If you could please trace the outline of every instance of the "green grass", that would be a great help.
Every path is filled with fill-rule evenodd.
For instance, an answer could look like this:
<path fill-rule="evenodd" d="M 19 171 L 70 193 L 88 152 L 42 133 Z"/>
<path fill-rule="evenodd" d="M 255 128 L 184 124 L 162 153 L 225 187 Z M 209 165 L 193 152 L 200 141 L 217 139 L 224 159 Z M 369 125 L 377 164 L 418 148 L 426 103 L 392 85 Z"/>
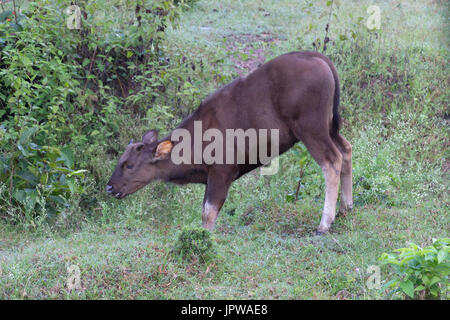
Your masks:
<path fill-rule="evenodd" d="M 390 297 L 384 292 L 366 288 L 367 266 L 379 264 L 378 259 L 381 254 L 406 245 L 408 241 L 427 246 L 433 238 L 449 236 L 448 163 L 448 29 L 445 2 L 431 1 L 421 4 L 416 1 L 342 1 L 331 23 L 330 38 L 335 39 L 354 30 L 358 35 L 358 41 L 346 40 L 329 46 L 327 53 L 335 62 L 342 81 L 342 114 L 345 119 L 342 134 L 353 144 L 354 190 L 355 209 L 345 216 L 338 217 L 329 234 L 318 237 L 313 234 L 319 223 L 323 204 L 323 178 L 319 167 L 314 162 L 307 167 L 299 202 L 288 201 L 287 196 L 295 191 L 299 169 L 295 153 L 290 151 L 281 156 L 279 174 L 263 178 L 256 170 L 234 183 L 213 233 L 217 254 L 211 261 L 184 261 L 172 252 L 183 226 L 200 226 L 204 186 L 195 185 L 181 186 L 155 183 L 120 202 L 101 193 L 97 193 L 98 205 L 92 213 L 73 208 L 52 224 L 42 223 L 36 227 L 0 222 L 0 299 L 106 299 L 377 299 Z M 229 1 L 198 1 L 181 19 L 179 28 L 168 30 L 167 51 L 174 55 L 180 50 L 189 58 L 199 58 L 209 62 L 221 73 L 229 77 L 237 76 L 236 61 L 244 61 L 242 52 L 250 53 L 247 59 L 253 59 L 251 50 L 262 49 L 266 60 L 288 51 L 311 48 L 315 38 L 323 38 L 328 9 L 323 1 L 306 12 L 302 1 Z M 366 17 L 366 7 L 374 2 L 382 10 L 382 29 L 377 37 L 365 31 L 364 21 L 357 26 L 358 16 Z M 93 161 L 102 180 L 94 183 L 102 190 L 117 160 L 100 150 Z M 81 288 L 71 292 L 67 289 L 68 269 L 73 264 L 81 270 Z M 219 84 L 206 82 L 200 89 L 204 96 Z M 132 135 L 143 133 L 147 128 L 130 124 Z M 389 281 L 389 271 L 382 268 L 382 283 Z M 270 34 L 271 41 L 261 41 L 260 34 Z M 310 32 L 306 32 L 310 23 L 314 24 Z"/>

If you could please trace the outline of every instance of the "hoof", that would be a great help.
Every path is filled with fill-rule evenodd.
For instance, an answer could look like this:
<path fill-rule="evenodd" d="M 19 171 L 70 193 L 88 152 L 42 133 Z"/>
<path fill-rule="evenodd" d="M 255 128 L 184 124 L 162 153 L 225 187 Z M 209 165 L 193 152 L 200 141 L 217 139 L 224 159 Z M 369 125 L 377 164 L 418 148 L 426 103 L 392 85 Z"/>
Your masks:
<path fill-rule="evenodd" d="M 325 232 L 324 232 L 317 230 L 315 234 L 317 236 L 322 236 L 323 235 L 327 233 Z"/>
<path fill-rule="evenodd" d="M 353 208 L 353 205 L 350 205 L 346 207 L 340 207 L 336 216 L 341 215 L 345 217 L 347 213 L 351 212 Z"/>

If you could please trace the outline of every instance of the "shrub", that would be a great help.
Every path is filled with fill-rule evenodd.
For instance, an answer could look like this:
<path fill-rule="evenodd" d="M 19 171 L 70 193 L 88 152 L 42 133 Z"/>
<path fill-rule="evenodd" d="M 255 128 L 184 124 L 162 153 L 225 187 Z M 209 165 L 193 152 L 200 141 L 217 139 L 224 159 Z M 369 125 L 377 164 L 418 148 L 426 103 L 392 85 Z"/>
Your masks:
<path fill-rule="evenodd" d="M 75 194 L 83 193 L 83 189 L 77 178 L 83 178 L 85 170 L 74 170 L 74 152 L 68 147 L 61 149 L 49 146 L 40 146 L 32 142 L 32 136 L 39 131 L 39 127 L 30 127 L 22 131 L 13 152 L 0 155 L 0 181 L 8 182 L 9 188 L 9 195 L 8 199 L 0 198 L 0 208 L 5 208 L 12 205 L 19 208 L 28 222 L 32 222 L 36 215 L 41 212 L 45 212 L 51 215 L 56 215 L 69 205 L 69 198 Z"/>
<path fill-rule="evenodd" d="M 91 157 L 98 150 L 115 152 L 113 139 L 119 139 L 123 131 L 121 127 L 123 119 L 135 115 L 142 119 L 145 114 L 168 122 L 172 117 L 172 111 L 167 109 L 166 102 L 156 101 L 170 80 L 164 74 L 183 73 L 179 65 L 172 71 L 162 49 L 165 28 L 177 18 L 182 11 L 185 1 L 161 0 L 135 0 L 123 2 L 97 1 L 77 1 L 81 14 L 81 29 L 67 28 L 68 8 L 73 2 L 65 0 L 46 1 L 40 0 L 29 3 L 26 9 L 12 16 L 12 11 L 6 11 L 0 15 L 0 184 L 8 190 L 9 195 L 0 197 L 0 207 L 17 206 L 17 210 L 6 210 L 10 212 L 24 212 L 30 218 L 37 216 L 42 210 L 56 214 L 69 204 L 70 197 L 83 191 L 79 178 L 86 172 L 75 167 L 89 168 L 92 178 L 98 180 L 93 166 L 98 160 Z M 76 150 L 80 156 L 75 163 L 73 156 Z"/>
<path fill-rule="evenodd" d="M 173 251 L 177 255 L 181 257 L 186 260 L 192 260 L 197 258 L 203 262 L 208 260 L 215 256 L 215 251 L 213 239 L 209 230 L 203 228 L 193 227 L 184 227 L 179 235 Z"/>
<path fill-rule="evenodd" d="M 432 245 L 422 248 L 413 243 L 407 248 L 394 249 L 394 253 L 383 253 L 380 258 L 383 265 L 391 265 L 394 269 L 395 275 L 393 279 L 385 284 L 384 288 L 393 288 L 393 293 L 400 292 L 406 295 L 410 298 L 423 299 L 436 298 L 443 297 L 448 299 L 448 293 L 449 287 L 448 280 L 448 276 L 450 272 L 450 259 L 449 255 L 450 247 L 450 238 L 441 238 L 433 241 Z"/>

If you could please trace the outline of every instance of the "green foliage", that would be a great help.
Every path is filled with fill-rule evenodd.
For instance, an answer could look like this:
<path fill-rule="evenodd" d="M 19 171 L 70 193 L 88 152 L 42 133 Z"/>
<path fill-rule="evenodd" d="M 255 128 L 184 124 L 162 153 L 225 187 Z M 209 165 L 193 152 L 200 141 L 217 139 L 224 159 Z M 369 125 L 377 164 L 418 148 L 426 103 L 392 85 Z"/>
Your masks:
<path fill-rule="evenodd" d="M 393 267 L 395 274 L 393 279 L 384 285 L 385 288 L 393 288 L 394 292 L 399 291 L 411 298 L 435 298 L 439 297 L 448 298 L 449 287 L 448 278 L 450 271 L 450 238 L 434 239 L 432 245 L 422 248 L 411 242 L 410 247 L 397 249 L 392 253 L 383 253 L 380 258 L 383 264 Z"/>
<path fill-rule="evenodd" d="M 322 183 L 323 182 L 320 175 L 320 169 L 317 173 L 317 166 L 313 166 L 311 165 L 314 161 L 312 157 L 306 148 L 306 147 L 300 144 L 298 144 L 293 147 L 291 152 L 295 155 L 295 162 L 299 169 L 299 176 L 297 179 L 297 188 L 295 192 L 289 192 L 286 196 L 286 201 L 292 202 L 300 200 L 304 197 L 318 197 L 323 190 Z"/>
<path fill-rule="evenodd" d="M 72 133 L 67 125 L 76 109 L 69 101 L 75 97 L 76 88 L 79 84 L 76 73 L 77 67 L 63 62 L 63 52 L 55 45 L 41 38 L 39 30 L 26 28 L 21 33 L 17 34 L 14 42 L 10 42 L 3 48 L 0 73 L 1 87 L 0 103 L 3 107 L 0 115 L 11 139 L 17 138 L 17 129 L 41 123 L 41 139 L 50 144 L 54 144 Z"/>
<path fill-rule="evenodd" d="M 179 235 L 173 251 L 177 255 L 188 261 L 194 259 L 198 259 L 202 262 L 209 260 L 215 256 L 216 250 L 214 245 L 214 241 L 210 231 L 206 229 L 197 227 L 184 227 Z"/>
<path fill-rule="evenodd" d="M 43 212 L 53 215 L 57 214 L 69 206 L 69 198 L 74 195 L 83 193 L 83 189 L 79 182 L 79 178 L 83 179 L 85 170 L 74 170 L 74 155 L 72 149 L 67 147 L 61 149 L 49 146 L 41 146 L 33 143 L 32 136 L 39 132 L 39 127 L 28 127 L 21 132 L 14 151 L 0 156 L 0 181 L 9 184 L 9 199 L 0 198 L 0 208 L 5 208 L 12 205 L 20 208 L 28 222 L 32 222 L 36 215 Z"/>
<path fill-rule="evenodd" d="M 31 222 L 37 217 L 57 214 L 69 206 L 70 196 L 84 192 L 76 177 L 83 177 L 84 170 L 76 170 L 72 148 L 64 147 L 69 140 L 74 130 L 68 125 L 77 109 L 72 103 L 76 95 L 76 88 L 79 84 L 76 66 L 66 63 L 65 58 L 64 47 L 55 42 L 56 28 L 55 15 L 45 13 L 45 6 L 39 11 L 33 12 L 34 7 L 30 5 L 29 17 L 19 13 L 17 21 L 22 24 L 19 33 L 15 28 L 1 29 L 4 39 L 0 64 L 0 103 L 1 107 L 0 116 L 2 123 L 0 133 L 1 140 L 0 147 L 0 182 L 8 186 L 9 196 L 1 200 L 2 213 L 11 212 L 9 207 L 14 207 L 25 216 L 27 221 Z"/>
<path fill-rule="evenodd" d="M 66 10 L 73 2 L 64 0 L 49 1 L 41 0 L 28 3 L 27 7 L 16 14 L 6 9 L 0 16 L 0 103 L 2 171 L 0 183 L 8 187 L 11 194 L 6 200 L 10 206 L 18 206 L 19 211 L 34 212 L 30 217 L 39 215 L 38 202 L 50 213 L 60 212 L 58 205 L 64 207 L 69 205 L 71 195 L 82 193 L 80 182 L 75 183 L 75 172 L 82 173 L 76 167 L 88 168 L 90 179 L 102 178 L 96 165 L 98 161 L 90 156 L 114 143 L 114 140 L 130 134 L 121 130 L 122 122 L 125 117 L 136 116 L 142 124 L 147 121 L 159 130 L 172 121 L 174 112 L 162 95 L 173 82 L 174 74 L 180 75 L 180 79 L 186 79 L 184 70 L 187 65 L 171 64 L 162 49 L 166 28 L 169 24 L 176 26 L 175 21 L 186 6 L 185 1 L 174 2 L 170 0 L 150 1 L 145 0 L 117 1 L 111 5 L 111 1 L 79 1 L 75 4 L 81 9 L 81 29 L 69 29 L 66 22 L 71 13 Z M 189 87 L 189 82 L 185 81 L 180 96 L 193 95 L 191 102 L 196 102 L 195 88 Z M 68 151 L 79 156 L 69 164 L 59 161 Z M 117 149 L 112 148 L 112 152 L 121 152 L 119 143 Z"/>
<path fill-rule="evenodd" d="M 5 36 L 11 32 L 19 32 L 23 30 L 22 23 L 23 25 L 23 20 L 27 19 L 26 15 L 20 14 L 15 14 L 15 12 L 11 10 L 6 10 L 0 13 L 0 48 L 3 48 L 5 43 L 7 40 Z"/>

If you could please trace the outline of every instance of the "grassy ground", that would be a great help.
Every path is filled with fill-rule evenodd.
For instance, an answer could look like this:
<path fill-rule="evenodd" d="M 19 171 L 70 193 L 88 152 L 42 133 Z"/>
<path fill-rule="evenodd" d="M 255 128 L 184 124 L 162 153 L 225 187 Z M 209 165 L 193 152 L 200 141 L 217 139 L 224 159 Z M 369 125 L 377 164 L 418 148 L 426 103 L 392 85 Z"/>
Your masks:
<path fill-rule="evenodd" d="M 32 230 L 8 224 L 0 224 L 0 299 L 22 298 L 41 299 L 63 298 L 186 299 L 364 299 L 390 298 L 386 293 L 366 287 L 368 265 L 377 265 L 380 254 L 407 245 L 408 240 L 424 246 L 434 238 L 449 236 L 448 183 L 449 156 L 448 149 L 448 31 L 447 2 L 431 1 L 421 4 L 416 1 L 342 1 L 330 23 L 330 37 L 337 42 L 330 45 L 327 53 L 335 63 L 342 80 L 342 114 L 345 119 L 342 134 L 353 144 L 354 186 L 355 209 L 345 216 L 338 217 L 329 234 L 319 237 L 313 235 L 319 223 L 324 194 L 322 172 L 314 162 L 307 166 L 299 201 L 292 201 L 298 178 L 298 156 L 292 150 L 281 156 L 279 174 L 263 178 L 256 170 L 236 182 L 220 215 L 214 235 L 218 256 L 205 262 L 181 260 L 171 253 L 181 228 L 186 225 L 199 226 L 201 222 L 201 204 L 204 186 L 191 185 L 182 187 L 157 182 L 120 202 L 99 194 L 99 206 L 92 217 L 77 209 L 62 217 L 53 225 L 44 224 Z M 312 41 L 323 38 L 329 10 L 324 3 L 308 7 L 307 2 L 287 0 L 279 1 L 228 1 L 200 1 L 182 17 L 180 27 L 168 30 L 167 52 L 182 52 L 189 58 L 199 58 L 214 62 L 218 73 L 230 77 L 245 73 L 265 61 L 287 51 L 312 48 Z M 376 36 L 365 31 L 368 4 L 377 4 L 381 10 L 381 29 Z M 80 268 L 81 288 L 70 292 L 66 285 L 71 264 Z M 104 180 L 97 183 L 104 185 L 117 160 L 105 155 L 99 155 L 98 163 L 103 165 Z M 215 83 L 207 83 L 201 88 L 204 95 L 215 87 Z M 389 281 L 390 271 L 382 268 L 382 283 Z M 358 40 L 338 40 L 342 34 L 350 38 L 353 31 Z M 133 128 L 133 132 L 144 132 L 145 128 Z"/>

